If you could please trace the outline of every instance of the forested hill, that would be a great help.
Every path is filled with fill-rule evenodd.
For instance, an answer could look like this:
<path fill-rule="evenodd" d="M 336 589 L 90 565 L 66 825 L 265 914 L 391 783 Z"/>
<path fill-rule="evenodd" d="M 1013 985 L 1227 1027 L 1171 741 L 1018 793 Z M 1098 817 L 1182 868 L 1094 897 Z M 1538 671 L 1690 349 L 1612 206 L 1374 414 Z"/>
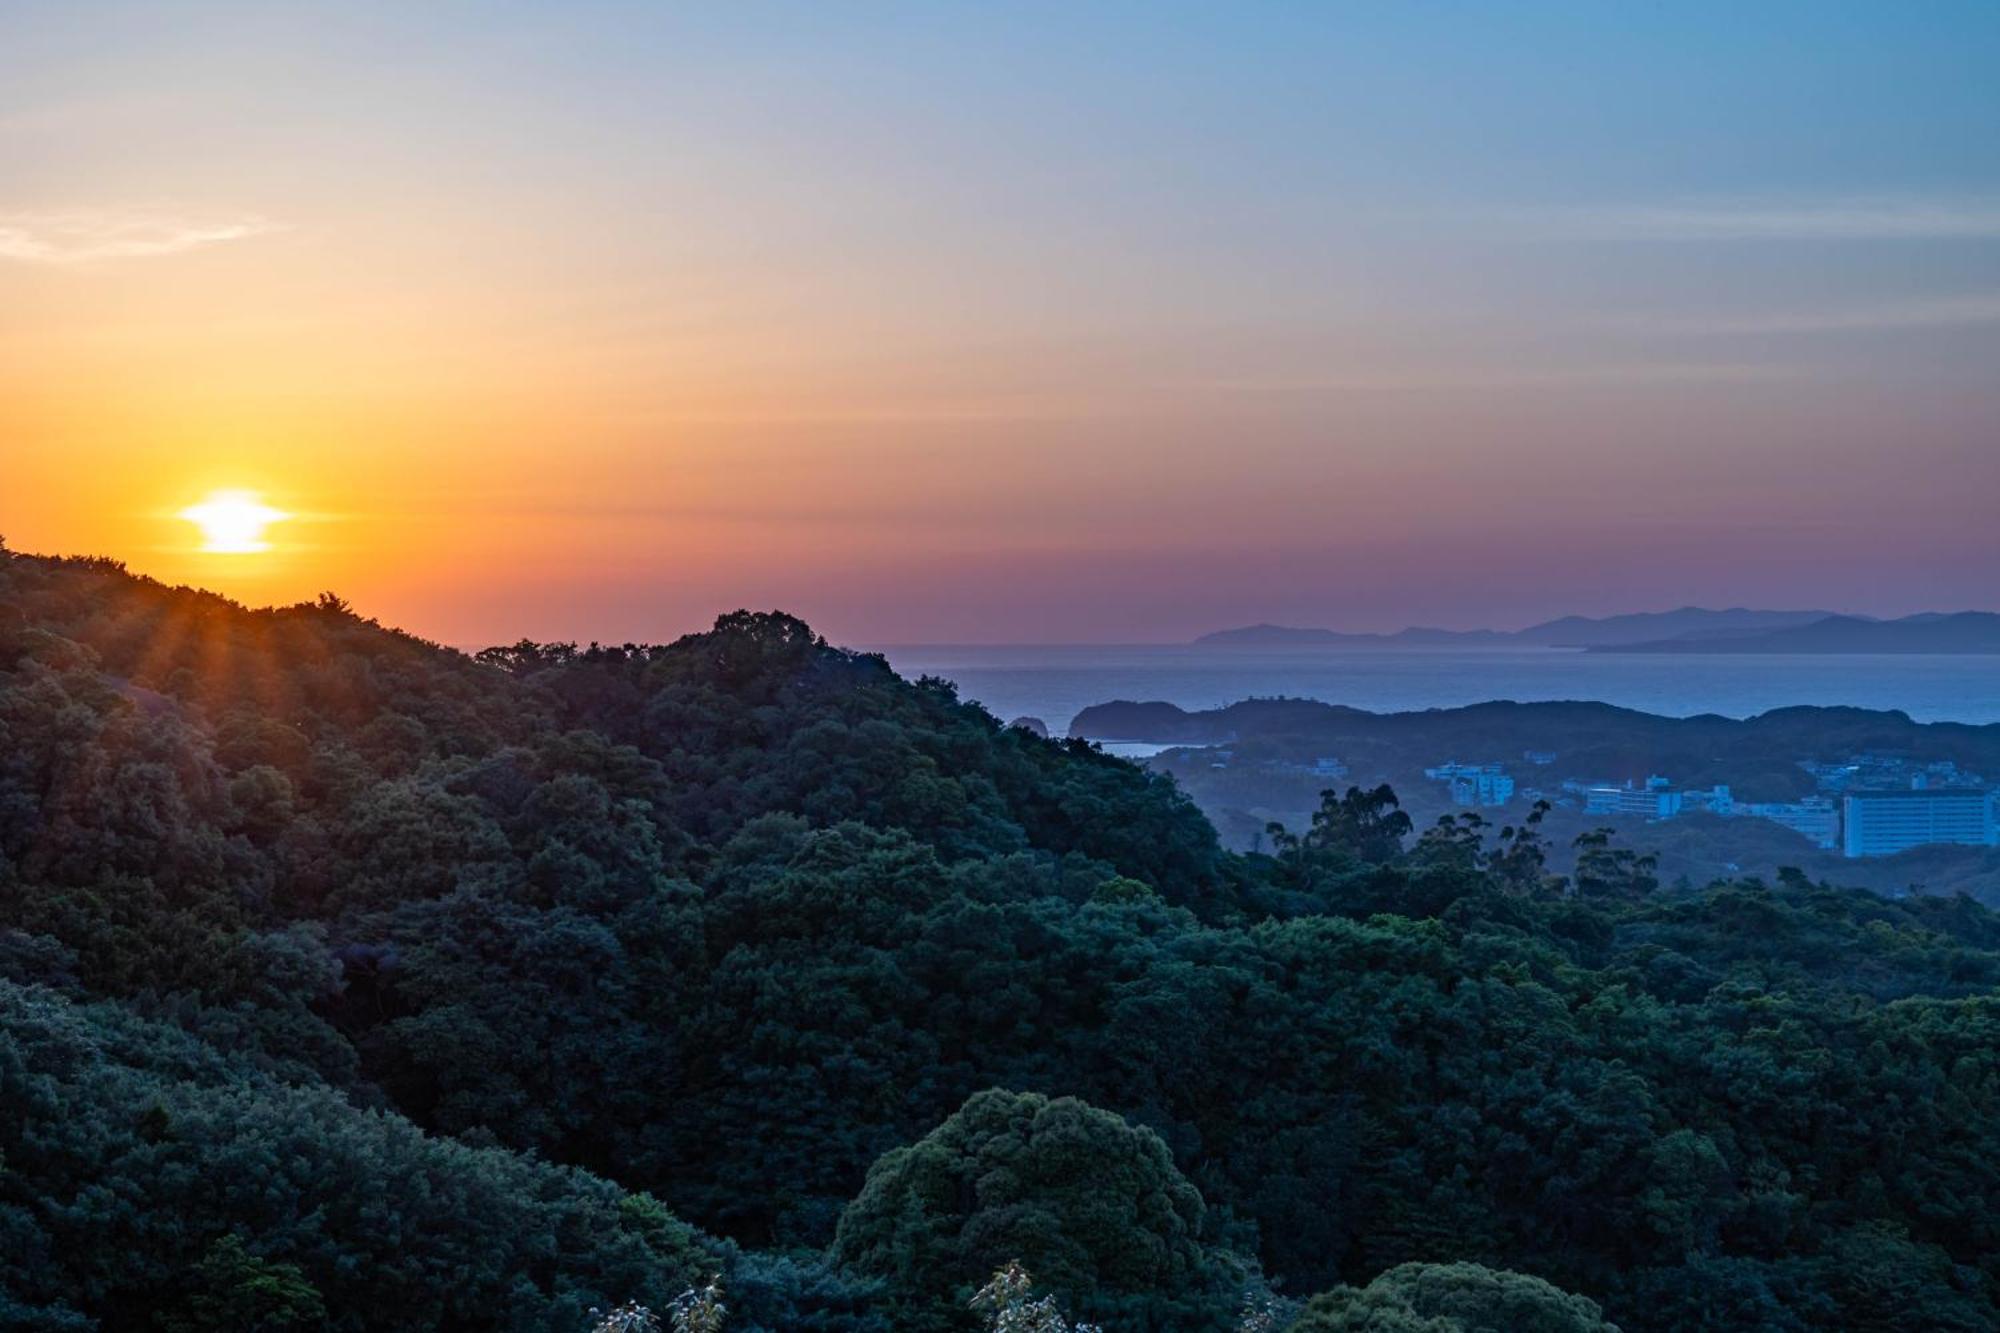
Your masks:
<path fill-rule="evenodd" d="M 1411 837 L 1386 791 L 1329 797 L 1312 831 L 1263 858 L 1230 856 L 1172 784 L 1081 744 L 1039 739 L 777 615 L 735 614 L 669 646 L 521 645 L 468 657 L 375 625 L 336 600 L 265 612 L 129 576 L 113 563 L 0 554 L 0 1327 L 34 1329 L 576 1329 L 626 1299 L 654 1306 L 719 1272 L 733 1329 L 950 1330 L 977 1326 L 967 1298 L 1015 1258 L 1073 1315 L 1136 1331 L 1233 1329 L 1245 1303 L 1305 1330 L 1993 1328 L 2000 1316 L 2000 921 L 1966 900 L 1894 903 L 1792 878 L 1663 893 L 1642 860 L 1599 842 L 1558 880 L 1530 827 L 1493 841 L 1454 825 Z"/>
<path fill-rule="evenodd" d="M 1647 772 L 1666 767 L 1697 784 L 1712 770 L 1734 771 L 1739 781 L 1761 769 L 1794 775 L 1797 795 L 1813 790 L 1797 763 L 1800 757 L 1840 758 L 1867 750 L 1953 761 L 1973 770 L 2000 768 L 2000 723 L 1916 722 L 1905 713 L 1840 706 L 1791 706 L 1740 719 L 1711 714 L 1676 717 L 1585 701 L 1492 702 L 1385 714 L 1306 698 L 1268 698 L 1191 711 L 1166 702 L 1115 701 L 1085 707 L 1071 723 L 1071 735 L 1187 745 L 1271 741 L 1372 756 L 1401 750 L 1424 765 L 1455 756 L 1518 756 L 1524 748 L 1559 751 L 1568 767 L 1592 774 Z"/>

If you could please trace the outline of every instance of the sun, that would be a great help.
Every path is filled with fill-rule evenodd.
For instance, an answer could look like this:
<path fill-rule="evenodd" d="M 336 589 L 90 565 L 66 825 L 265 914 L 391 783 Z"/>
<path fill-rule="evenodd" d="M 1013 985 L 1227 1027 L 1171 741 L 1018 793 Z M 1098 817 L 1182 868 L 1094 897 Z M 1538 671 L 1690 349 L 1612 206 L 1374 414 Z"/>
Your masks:
<path fill-rule="evenodd" d="M 199 503 L 180 511 L 178 516 L 197 525 L 203 536 L 202 552 L 223 554 L 249 554 L 270 550 L 270 545 L 263 537 L 267 525 L 292 517 L 285 512 L 266 505 L 256 493 L 242 490 L 224 490 L 211 493 Z"/>

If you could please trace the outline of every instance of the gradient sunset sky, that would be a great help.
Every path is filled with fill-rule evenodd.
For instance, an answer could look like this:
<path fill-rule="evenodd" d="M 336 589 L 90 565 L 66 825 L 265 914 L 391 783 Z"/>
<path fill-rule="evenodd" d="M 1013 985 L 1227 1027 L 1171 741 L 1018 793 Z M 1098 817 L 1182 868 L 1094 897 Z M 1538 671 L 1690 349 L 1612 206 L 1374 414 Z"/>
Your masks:
<path fill-rule="evenodd" d="M 1491 625 L 1693 603 L 1810 606 L 1883 614 L 2000 604 L 2000 3 L 1225 4 L 1213 6 L 0 4 L 0 531 L 15 550 L 101 554 L 260 604 L 336 589 L 367 614 L 461 646 L 529 637 L 668 639 L 738 605 L 791 609 L 842 642 L 1158 640 L 1259 620 L 1359 629 Z M 182 511 L 216 489 L 249 489 L 286 514 L 263 553 L 206 554 Z"/>

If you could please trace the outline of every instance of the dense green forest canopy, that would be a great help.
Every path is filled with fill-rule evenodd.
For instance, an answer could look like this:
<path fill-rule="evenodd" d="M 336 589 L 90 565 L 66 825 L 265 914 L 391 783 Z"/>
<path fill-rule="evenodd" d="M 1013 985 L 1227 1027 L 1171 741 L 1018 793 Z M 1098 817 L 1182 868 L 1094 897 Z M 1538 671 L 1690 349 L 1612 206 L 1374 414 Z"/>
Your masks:
<path fill-rule="evenodd" d="M 939 681 L 902 682 L 879 658 L 833 649 L 793 617 L 739 612 L 668 646 L 517 645 L 469 657 L 369 622 L 337 599 L 263 612 L 130 576 L 113 563 L 0 554 L 0 1326 L 40 1329 L 584 1329 L 591 1307 L 653 1303 L 720 1273 L 733 1329 L 966 1329 L 974 1290 L 1016 1258 L 1072 1313 L 1119 1330 L 1231 1329 L 1246 1303 L 1304 1329 L 1991 1329 L 2000 1317 L 2000 918 L 1966 899 L 1888 900 L 1791 876 L 1675 891 L 1615 839 L 1590 841 L 1558 877 L 1537 827 L 1408 829 L 1389 790 L 1329 793 L 1311 827 L 1261 855 L 1231 855 L 1172 782 L 1088 747 L 1004 727 Z"/>

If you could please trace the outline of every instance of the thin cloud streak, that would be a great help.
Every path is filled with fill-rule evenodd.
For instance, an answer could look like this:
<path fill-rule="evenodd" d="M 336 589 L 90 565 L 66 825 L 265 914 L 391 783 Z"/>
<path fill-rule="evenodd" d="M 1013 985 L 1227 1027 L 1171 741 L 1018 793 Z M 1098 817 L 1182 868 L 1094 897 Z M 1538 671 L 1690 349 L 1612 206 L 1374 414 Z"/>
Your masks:
<path fill-rule="evenodd" d="M 212 216 L 202 217 L 159 211 L 76 210 L 0 213 L 0 260 L 48 266 L 74 266 L 116 260 L 170 256 L 218 244 L 255 237 L 278 230 L 278 224 L 258 215 Z"/>
<path fill-rule="evenodd" d="M 2000 293 L 1814 312 L 1790 312 L 1737 319 L 1650 322 L 1640 326 L 1647 332 L 1699 334 L 1726 336 L 1758 336 L 1800 334 L 1888 332 L 1969 327 L 2000 322 Z"/>
<path fill-rule="evenodd" d="M 1787 240 L 1878 241 L 1970 239 L 2000 239 L 2000 199 L 1936 199 L 1877 197 L 1800 203 L 1744 200 L 1662 205 L 1639 205 L 1515 211 L 1501 215 L 1511 224 L 1581 238 L 1687 242 Z"/>
<path fill-rule="evenodd" d="M 1601 384 L 1718 383 L 1762 383 L 1796 379 L 1801 372 L 1790 368 L 1738 363 L 1630 363 L 1605 365 L 1502 368 L 1314 376 L 1239 377 L 1208 380 L 1205 387 L 1224 392 L 1250 394 L 1324 393 L 1528 389 Z"/>

